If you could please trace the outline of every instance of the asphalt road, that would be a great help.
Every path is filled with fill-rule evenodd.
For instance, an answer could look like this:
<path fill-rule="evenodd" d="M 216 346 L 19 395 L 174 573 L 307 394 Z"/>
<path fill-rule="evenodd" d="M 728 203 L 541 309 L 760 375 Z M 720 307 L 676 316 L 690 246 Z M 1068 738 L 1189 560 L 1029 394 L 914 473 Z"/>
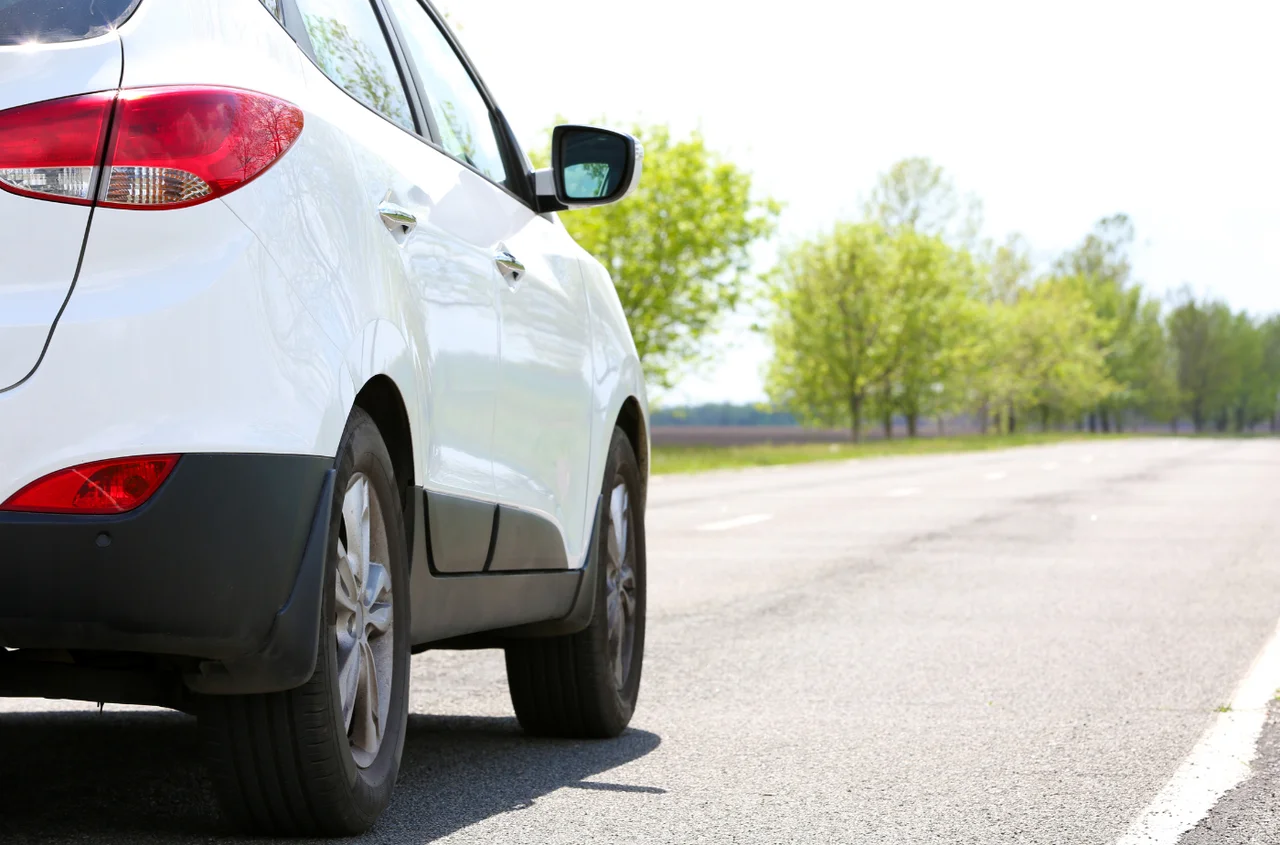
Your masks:
<path fill-rule="evenodd" d="M 510 715 L 499 653 L 429 653 L 414 659 L 413 707 L 402 775 L 393 805 L 367 841 L 379 843 L 1114 843 L 1170 779 L 1245 675 L 1280 620 L 1280 442 L 1159 439 L 1091 442 L 966 455 L 891 459 L 655 479 L 649 502 L 650 626 L 641 703 L 631 730 L 617 741 L 595 743 L 525 740 Z M 220 831 L 199 764 L 192 721 L 159 711 L 13 700 L 0 703 L 0 842 L 186 843 L 216 839 Z M 1184 843 L 1277 842 L 1280 728 L 1275 713 L 1263 733 L 1254 777 L 1224 798 Z"/>

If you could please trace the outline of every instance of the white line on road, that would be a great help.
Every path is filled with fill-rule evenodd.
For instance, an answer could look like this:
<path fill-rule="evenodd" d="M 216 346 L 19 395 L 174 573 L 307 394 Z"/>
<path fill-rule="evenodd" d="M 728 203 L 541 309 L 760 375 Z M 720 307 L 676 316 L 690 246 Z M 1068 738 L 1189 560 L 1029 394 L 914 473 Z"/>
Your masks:
<path fill-rule="evenodd" d="M 900 488 L 889 491 L 887 496 L 893 498 L 906 497 L 918 494 L 921 492 L 921 488 L 915 487 L 910 487 L 906 488 Z"/>
<path fill-rule="evenodd" d="M 752 525 L 772 519 L 774 514 L 766 513 L 757 513 L 706 524 L 698 526 L 697 530 L 704 531 L 722 531 Z"/>
<path fill-rule="evenodd" d="M 985 479 L 989 481 L 994 481 L 1001 480 L 1007 477 L 1007 473 L 1000 471 L 993 471 L 995 472 L 990 472 L 985 475 Z"/>
<path fill-rule="evenodd" d="M 1280 629 L 1279 625 L 1236 690 L 1228 709 L 1219 713 L 1171 779 L 1118 841 L 1116 845 L 1174 845 L 1181 836 L 1209 814 L 1221 797 L 1248 777 L 1251 771 L 1250 765 L 1257 753 L 1257 745 L 1266 717 L 1268 704 L 1280 687 Z"/>

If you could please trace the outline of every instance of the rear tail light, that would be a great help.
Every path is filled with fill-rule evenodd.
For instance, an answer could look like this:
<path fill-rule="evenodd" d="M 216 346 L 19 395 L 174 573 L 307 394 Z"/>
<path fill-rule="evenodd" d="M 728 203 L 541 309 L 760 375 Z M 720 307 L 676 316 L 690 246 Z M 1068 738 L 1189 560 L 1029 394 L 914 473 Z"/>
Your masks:
<path fill-rule="evenodd" d="M 162 484 L 178 461 L 178 455 L 160 455 L 100 461 L 58 471 L 29 484 L 0 505 L 0 511 L 64 514 L 107 515 L 123 513 L 134 509 L 146 502 Z"/>
<path fill-rule="evenodd" d="M 261 174 L 291 147 L 303 128 L 303 115 L 296 106 L 267 95 L 238 89 L 210 87 L 175 87 L 122 90 L 43 102 L 0 112 L 0 187 L 22 195 L 90 205 L 95 183 L 101 182 L 96 199 L 100 205 L 118 208 L 176 208 L 195 204 L 227 194 Z M 96 178 L 98 166 L 103 169 L 101 180 Z"/>
<path fill-rule="evenodd" d="M 15 193 L 87 205 L 91 203 L 95 172 L 102 158 L 106 127 L 115 92 L 106 92 L 33 104 L 0 112 L 0 186 Z"/>

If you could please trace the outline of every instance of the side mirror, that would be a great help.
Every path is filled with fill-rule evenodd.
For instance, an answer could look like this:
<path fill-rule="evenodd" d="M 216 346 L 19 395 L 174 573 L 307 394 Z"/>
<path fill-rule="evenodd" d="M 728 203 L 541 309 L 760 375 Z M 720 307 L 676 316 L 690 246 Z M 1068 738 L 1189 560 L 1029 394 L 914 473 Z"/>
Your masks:
<path fill-rule="evenodd" d="M 535 173 L 535 185 L 540 213 L 608 204 L 624 199 L 638 186 L 642 170 L 643 148 L 633 137 L 622 133 L 586 126 L 562 125 L 554 128 L 552 139 L 552 167 Z"/>

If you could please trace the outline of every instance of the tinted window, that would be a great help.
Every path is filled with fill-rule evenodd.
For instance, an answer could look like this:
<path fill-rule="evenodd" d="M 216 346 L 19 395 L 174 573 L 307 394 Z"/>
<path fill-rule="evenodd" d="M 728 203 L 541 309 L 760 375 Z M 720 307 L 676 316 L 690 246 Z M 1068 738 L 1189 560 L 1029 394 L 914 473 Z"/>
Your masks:
<path fill-rule="evenodd" d="M 356 99 L 406 129 L 416 131 L 407 97 L 387 41 L 369 0 L 296 0 L 312 44 L 317 63 L 323 72 Z"/>
<path fill-rule="evenodd" d="M 128 17 L 140 0 L 0 0 L 0 47 L 31 42 L 66 42 L 94 37 L 105 33 Z"/>
<path fill-rule="evenodd" d="M 406 47 L 413 61 L 438 129 L 441 143 L 445 150 L 501 184 L 507 178 L 497 134 L 486 103 L 464 66 L 439 28 L 416 0 L 389 0 L 388 4 L 399 22 Z"/>

